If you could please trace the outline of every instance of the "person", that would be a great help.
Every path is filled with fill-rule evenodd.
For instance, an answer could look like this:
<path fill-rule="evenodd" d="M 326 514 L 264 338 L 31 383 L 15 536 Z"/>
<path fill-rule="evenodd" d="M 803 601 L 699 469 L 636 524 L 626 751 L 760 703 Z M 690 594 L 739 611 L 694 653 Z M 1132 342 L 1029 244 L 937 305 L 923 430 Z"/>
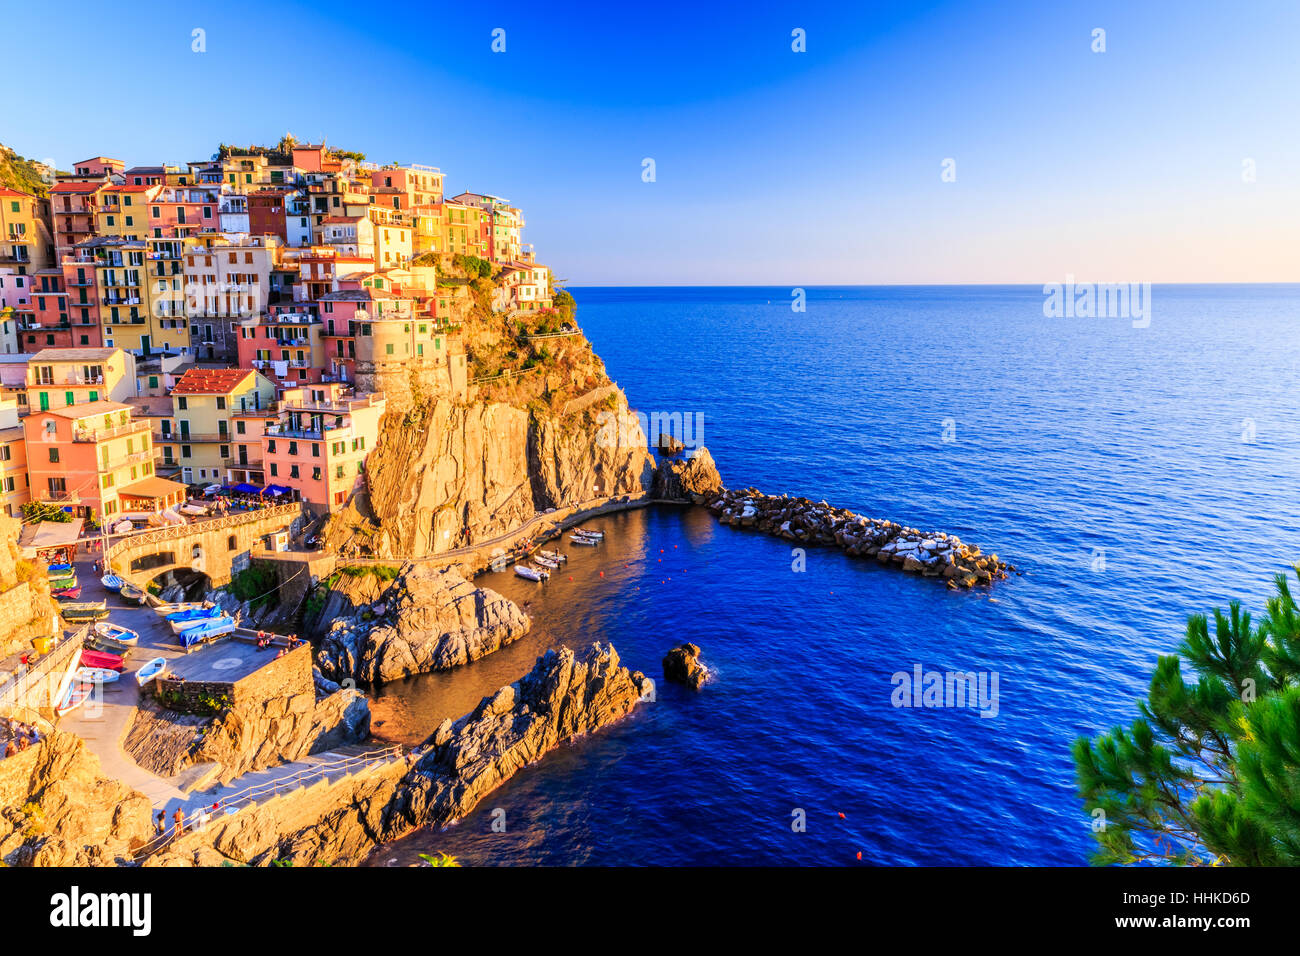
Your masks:
<path fill-rule="evenodd" d="M 206 807 L 200 809 L 197 815 L 198 825 L 198 829 L 201 830 L 205 829 L 211 817 L 209 812 Z"/>
<path fill-rule="evenodd" d="M 30 745 L 30 740 L 25 736 L 20 736 L 17 741 L 18 751 L 25 751 Z"/>
<path fill-rule="evenodd" d="M 5 750 L 4 755 L 6 758 L 14 756 L 18 753 L 18 749 L 14 740 L 10 739 L 7 744 Z"/>
<path fill-rule="evenodd" d="M 180 836 L 185 832 L 184 825 L 184 814 L 182 809 L 178 807 L 173 814 L 174 830 L 176 836 Z"/>
<path fill-rule="evenodd" d="M 158 812 L 156 826 L 156 831 L 159 836 L 163 835 L 166 830 L 166 825 L 165 810 L 159 810 Z"/>

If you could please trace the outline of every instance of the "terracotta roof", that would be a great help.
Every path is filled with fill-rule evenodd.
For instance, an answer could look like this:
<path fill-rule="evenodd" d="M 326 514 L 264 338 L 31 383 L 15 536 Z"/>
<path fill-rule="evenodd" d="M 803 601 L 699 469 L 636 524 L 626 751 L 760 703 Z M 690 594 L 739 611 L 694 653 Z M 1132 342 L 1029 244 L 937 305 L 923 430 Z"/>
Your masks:
<path fill-rule="evenodd" d="M 0 196 L 15 196 L 27 198 L 36 198 L 30 194 L 5 187 L 0 187 Z"/>
<path fill-rule="evenodd" d="M 91 181 L 61 182 L 55 185 L 50 191 L 52 193 L 84 193 L 97 191 L 107 185 L 112 185 L 105 181 L 101 180 Z"/>
<path fill-rule="evenodd" d="M 205 368 L 190 368 L 183 374 L 172 389 L 170 394 L 229 394 L 246 378 L 255 372 L 251 369 L 225 368 L 221 369 Z"/>

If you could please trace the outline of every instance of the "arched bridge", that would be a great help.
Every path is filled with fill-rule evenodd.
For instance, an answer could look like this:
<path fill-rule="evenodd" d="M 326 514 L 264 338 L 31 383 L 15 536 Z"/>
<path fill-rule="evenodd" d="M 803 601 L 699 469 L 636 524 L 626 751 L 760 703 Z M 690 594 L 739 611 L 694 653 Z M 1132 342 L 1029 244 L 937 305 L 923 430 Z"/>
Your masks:
<path fill-rule="evenodd" d="M 105 553 L 105 564 L 141 584 L 167 571 L 182 569 L 203 572 L 217 588 L 229 583 L 233 573 L 248 568 L 252 551 L 264 545 L 266 536 L 281 531 L 297 532 L 305 515 L 299 502 L 217 517 L 128 535 L 110 545 Z"/>

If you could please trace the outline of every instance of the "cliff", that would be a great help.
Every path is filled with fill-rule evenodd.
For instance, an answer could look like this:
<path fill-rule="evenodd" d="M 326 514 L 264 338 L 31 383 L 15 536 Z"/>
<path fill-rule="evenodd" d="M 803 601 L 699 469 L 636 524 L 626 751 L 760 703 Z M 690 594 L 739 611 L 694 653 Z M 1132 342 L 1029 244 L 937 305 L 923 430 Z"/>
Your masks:
<path fill-rule="evenodd" d="M 56 609 L 49 590 L 48 580 L 42 564 L 22 558 L 18 546 L 18 536 L 21 529 L 21 520 L 0 515 L 0 658 L 16 653 L 30 651 L 31 638 L 50 635 L 57 630 Z"/>
<path fill-rule="evenodd" d="M 623 393 L 611 381 L 582 333 L 557 334 L 552 316 L 496 314 L 484 305 L 487 289 L 456 299 L 466 303 L 459 334 L 469 360 L 469 386 L 464 395 L 425 391 L 418 384 L 388 405 L 375 448 L 368 457 L 364 485 L 328 523 L 324 534 L 327 545 L 341 552 L 399 559 L 421 557 L 477 544 L 514 529 L 546 509 L 585 500 L 648 491 L 655 463 Z M 606 424 L 613 419 L 632 421 L 631 427 L 611 429 Z"/>
<path fill-rule="evenodd" d="M 228 861 L 264 865 L 286 860 L 297 865 L 356 865 L 380 842 L 392 840 L 420 826 L 443 827 L 465 816 L 488 794 L 518 771 L 566 742 L 599 729 L 629 714 L 641 700 L 646 678 L 621 666 L 613 646 L 594 644 L 579 655 L 568 648 L 546 652 L 528 675 L 483 699 L 473 711 L 456 721 L 445 721 L 421 747 L 414 758 L 377 765 L 353 777 L 276 798 L 179 839 L 145 865 L 219 865 Z"/>
<path fill-rule="evenodd" d="M 132 850 L 144 844 L 152 835 L 149 798 L 102 774 L 100 763 L 78 736 L 55 731 L 41 740 L 39 744 L 12 757 L 0 759 L 0 858 L 6 865 L 55 866 L 114 865 L 130 861 Z"/>
<path fill-rule="evenodd" d="M 364 682 L 391 680 L 417 673 L 448 669 L 476 660 L 525 635 L 531 621 L 517 605 L 492 590 L 473 586 L 456 570 L 409 564 L 402 574 L 386 586 L 378 575 L 339 574 L 333 582 L 314 623 L 323 634 L 316 660 L 323 675 L 339 682 L 349 677 Z"/>

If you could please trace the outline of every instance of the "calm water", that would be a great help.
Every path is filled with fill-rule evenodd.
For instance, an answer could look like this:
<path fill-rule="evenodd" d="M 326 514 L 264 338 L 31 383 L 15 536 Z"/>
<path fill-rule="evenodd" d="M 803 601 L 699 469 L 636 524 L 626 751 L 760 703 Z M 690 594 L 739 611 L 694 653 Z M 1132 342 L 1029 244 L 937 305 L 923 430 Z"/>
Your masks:
<path fill-rule="evenodd" d="M 379 733 L 413 740 L 525 671 L 546 646 L 612 640 L 627 664 L 658 678 L 663 651 L 684 639 L 699 643 L 719 678 L 698 695 L 660 684 L 659 699 L 620 725 L 565 748 L 520 774 L 457 826 L 378 849 L 374 864 L 405 864 L 422 851 L 445 850 L 472 864 L 852 864 L 856 857 L 884 864 L 1080 864 L 1090 848 L 1086 819 L 1073 793 L 1070 741 L 1130 718 L 1158 654 L 1175 649 L 1187 615 L 1240 597 L 1258 613 L 1275 574 L 1300 558 L 1300 429 L 1294 384 L 1300 374 L 1299 286 L 1156 286 L 1151 325 L 1137 330 L 1126 319 L 1045 319 L 1041 288 L 812 288 L 806 313 L 792 313 L 789 289 L 576 289 L 580 320 L 613 377 L 641 412 L 702 413 L 705 439 L 728 485 L 802 494 L 926 528 L 955 531 L 1027 572 L 986 593 L 964 594 L 830 551 L 810 551 L 805 572 L 793 572 L 788 543 L 719 526 L 701 509 L 662 508 L 606 519 L 607 543 L 600 549 L 569 548 L 571 567 L 545 588 L 500 574 L 483 581 L 530 606 L 536 630 L 515 646 L 453 675 L 433 675 L 386 687 L 375 705 Z M 999 673 L 999 716 L 984 720 L 971 710 L 893 708 L 890 675 L 914 666 Z M 791 832 L 793 809 L 807 811 L 807 833 Z M 494 807 L 506 811 L 506 833 L 490 832 Z"/>

